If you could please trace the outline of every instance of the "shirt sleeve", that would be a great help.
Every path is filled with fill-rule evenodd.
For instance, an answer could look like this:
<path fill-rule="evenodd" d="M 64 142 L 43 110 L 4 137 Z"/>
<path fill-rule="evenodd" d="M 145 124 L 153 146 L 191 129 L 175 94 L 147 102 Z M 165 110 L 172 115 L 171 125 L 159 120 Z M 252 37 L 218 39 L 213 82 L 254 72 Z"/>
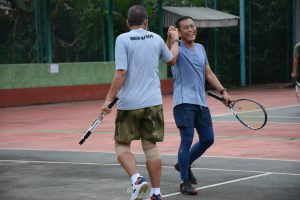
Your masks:
<path fill-rule="evenodd" d="M 126 70 L 128 69 L 127 50 L 126 46 L 126 42 L 121 36 L 117 37 L 115 47 L 115 58 L 116 70 L 120 69 L 124 69 Z"/>
<path fill-rule="evenodd" d="M 173 56 L 173 55 L 169 49 L 168 48 L 164 41 L 160 38 L 161 40 L 161 49 L 160 58 L 163 62 L 167 63 L 172 60 Z"/>

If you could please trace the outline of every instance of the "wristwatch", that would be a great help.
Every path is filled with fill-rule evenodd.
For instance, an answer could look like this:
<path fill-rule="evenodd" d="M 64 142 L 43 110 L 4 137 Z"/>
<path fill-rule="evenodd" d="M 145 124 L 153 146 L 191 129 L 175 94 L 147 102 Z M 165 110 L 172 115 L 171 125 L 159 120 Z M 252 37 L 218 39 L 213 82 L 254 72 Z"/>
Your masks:
<path fill-rule="evenodd" d="M 224 92 L 228 90 L 225 88 L 223 88 L 220 92 L 220 93 L 222 96 Z"/>
<path fill-rule="evenodd" d="M 174 39 L 173 41 L 173 45 L 175 42 L 178 42 L 178 45 L 180 43 L 179 39 Z"/>

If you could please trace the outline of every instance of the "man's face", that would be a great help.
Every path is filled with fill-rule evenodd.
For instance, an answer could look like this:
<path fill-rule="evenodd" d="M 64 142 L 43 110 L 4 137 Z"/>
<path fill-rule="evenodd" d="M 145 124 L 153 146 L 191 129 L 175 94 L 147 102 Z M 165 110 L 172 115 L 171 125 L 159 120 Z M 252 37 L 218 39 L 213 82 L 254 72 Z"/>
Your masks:
<path fill-rule="evenodd" d="M 188 18 L 189 19 L 187 19 L 180 21 L 179 32 L 179 34 L 182 40 L 186 42 L 194 42 L 197 33 L 197 29 L 195 25 L 193 20 Z"/>

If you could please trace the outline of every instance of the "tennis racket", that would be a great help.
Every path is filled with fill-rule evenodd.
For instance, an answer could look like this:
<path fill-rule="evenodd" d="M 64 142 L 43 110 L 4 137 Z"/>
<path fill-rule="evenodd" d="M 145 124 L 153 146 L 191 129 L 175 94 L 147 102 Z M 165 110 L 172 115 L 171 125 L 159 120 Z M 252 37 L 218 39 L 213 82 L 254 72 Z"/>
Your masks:
<path fill-rule="evenodd" d="M 260 129 L 264 127 L 267 121 L 267 113 L 265 109 L 262 105 L 255 101 L 250 99 L 240 99 L 236 100 L 233 100 L 229 102 L 229 107 L 232 112 L 236 118 L 237 119 L 245 126 L 250 129 L 255 130 Z M 221 101 L 225 100 L 220 96 L 210 91 L 208 91 L 208 95 L 213 97 L 220 101 Z"/>
<path fill-rule="evenodd" d="M 300 84 L 297 80 L 295 83 L 295 89 L 297 98 L 300 103 Z"/>
<path fill-rule="evenodd" d="M 90 136 L 93 131 L 98 125 L 102 120 L 103 119 L 105 114 L 103 113 L 105 112 L 101 112 L 99 116 L 96 119 L 90 126 L 82 137 L 79 143 L 81 146 L 85 141 L 89 136 Z M 110 110 L 117 101 L 118 99 L 116 96 L 113 101 L 108 105 L 108 107 Z"/>

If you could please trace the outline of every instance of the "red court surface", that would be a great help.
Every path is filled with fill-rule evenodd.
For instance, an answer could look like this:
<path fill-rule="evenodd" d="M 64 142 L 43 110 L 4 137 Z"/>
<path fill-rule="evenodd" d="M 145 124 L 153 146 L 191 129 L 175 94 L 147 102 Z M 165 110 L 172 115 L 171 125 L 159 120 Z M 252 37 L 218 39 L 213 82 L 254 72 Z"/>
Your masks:
<path fill-rule="evenodd" d="M 100 110 L 101 100 L 95 101 L 66 103 L 42 105 L 20 107 L 0 108 L 0 149 L 37 150 L 66 151 L 103 152 L 114 152 L 114 146 L 113 133 L 114 129 L 115 107 L 111 114 L 106 116 L 94 132 L 86 141 L 83 145 L 79 145 L 78 143 L 83 133 L 93 121 L 96 117 Z M 215 143 L 205 154 L 205 156 L 230 157 L 240 157 L 266 159 L 293 160 L 300 161 L 300 105 L 292 88 L 285 89 L 280 88 L 276 89 L 261 89 L 257 90 L 251 89 L 234 90 L 230 91 L 232 98 L 249 98 L 257 100 L 266 107 L 267 111 L 277 109 L 289 109 L 294 112 L 297 116 L 290 116 L 285 113 L 275 116 L 269 115 L 269 120 L 267 124 L 263 129 L 255 131 L 246 128 L 237 121 L 214 122 L 215 136 Z M 164 142 L 158 144 L 161 154 L 176 154 L 179 144 L 179 136 L 178 131 L 175 125 L 172 113 L 172 95 L 166 95 L 164 98 L 165 138 Z M 208 97 L 211 112 L 213 116 L 231 113 L 222 103 L 210 97 Z M 138 140 L 132 144 L 134 153 L 142 153 Z M 285 119 L 285 121 L 279 122 L 272 122 L 272 119 L 277 117 Z"/>

